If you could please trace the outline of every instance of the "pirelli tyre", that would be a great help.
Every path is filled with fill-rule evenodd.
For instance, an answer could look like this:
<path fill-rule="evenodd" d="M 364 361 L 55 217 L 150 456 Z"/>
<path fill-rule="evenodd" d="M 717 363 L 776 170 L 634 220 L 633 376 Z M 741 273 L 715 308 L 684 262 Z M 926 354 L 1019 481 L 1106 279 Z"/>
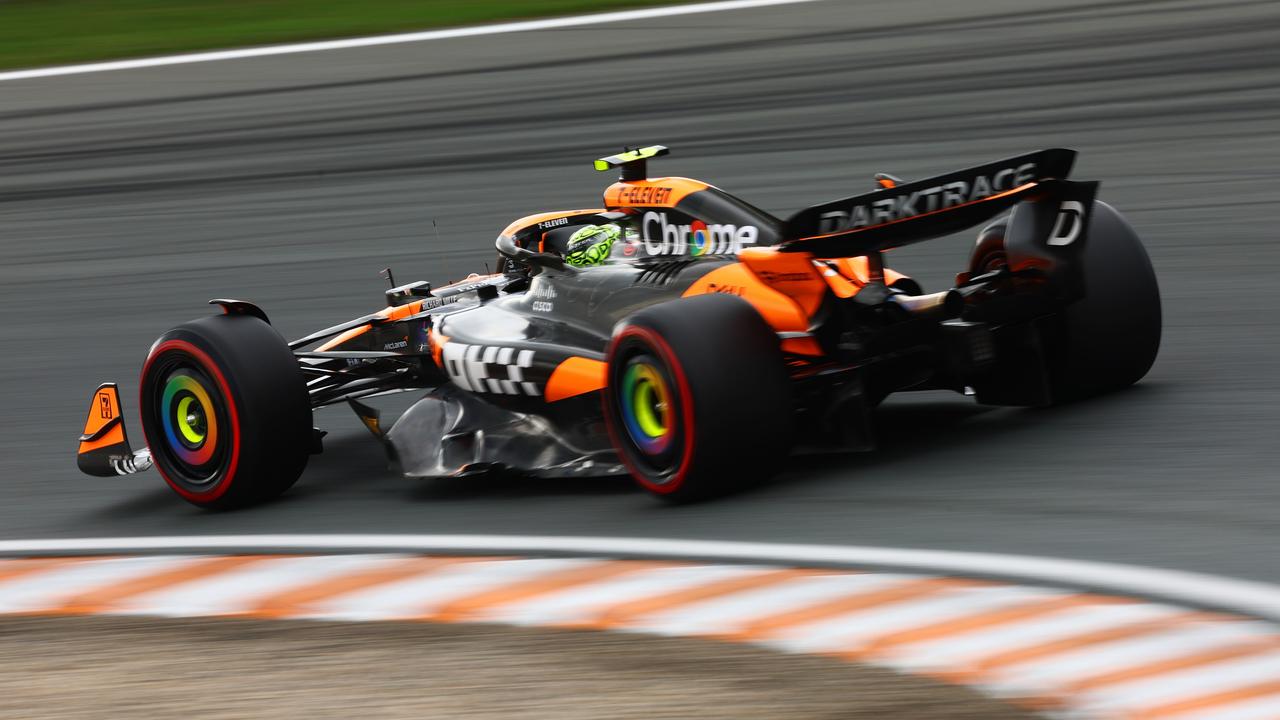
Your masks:
<path fill-rule="evenodd" d="M 227 509 L 249 505 L 278 496 L 292 486 L 304 469 L 310 453 L 312 427 L 310 403 L 297 362 L 282 338 L 268 323 L 249 315 L 231 314 L 196 319 L 166 332 L 154 344 L 142 369 L 140 405 L 144 431 L 156 466 L 170 487 L 188 502 L 204 508 Z"/>
<path fill-rule="evenodd" d="M 1155 271 L 1138 235 L 1117 210 L 1103 202 L 1094 201 L 1080 267 L 1084 284 L 1084 296 L 1066 306 L 1054 322 L 1048 323 L 1044 349 L 1052 399 L 1055 403 L 1071 401 L 1127 387 L 1141 380 L 1150 369 L 1158 353 L 1162 331 L 1162 309 Z M 974 276 L 997 269 L 1005 264 L 1004 236 L 1007 218 L 983 228 L 971 256 L 969 272 Z"/>
<path fill-rule="evenodd" d="M 789 380 L 776 334 L 749 304 L 735 296 L 703 295 L 666 302 L 640 311 L 616 326 L 607 355 L 608 384 L 605 393 L 605 415 L 612 442 L 637 483 L 653 495 L 673 503 L 711 498 L 762 480 L 775 474 L 791 449 L 792 409 Z"/>

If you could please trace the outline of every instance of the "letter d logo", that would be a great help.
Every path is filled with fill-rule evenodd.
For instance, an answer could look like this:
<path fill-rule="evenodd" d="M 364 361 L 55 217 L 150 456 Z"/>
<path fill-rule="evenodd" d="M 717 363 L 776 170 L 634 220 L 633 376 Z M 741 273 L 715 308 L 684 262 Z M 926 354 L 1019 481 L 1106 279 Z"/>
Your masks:
<path fill-rule="evenodd" d="M 1052 246 L 1067 246 L 1073 243 L 1079 236 L 1083 229 L 1084 207 L 1079 201 L 1064 201 L 1061 206 L 1053 229 L 1048 239 L 1047 243 Z"/>

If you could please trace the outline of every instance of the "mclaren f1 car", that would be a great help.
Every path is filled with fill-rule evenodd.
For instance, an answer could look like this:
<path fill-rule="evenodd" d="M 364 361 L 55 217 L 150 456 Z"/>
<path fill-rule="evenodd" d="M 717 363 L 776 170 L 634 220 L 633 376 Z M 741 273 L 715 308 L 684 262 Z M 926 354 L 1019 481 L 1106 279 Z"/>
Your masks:
<path fill-rule="evenodd" d="M 704 182 L 681 177 L 648 177 L 647 162 L 668 150 L 654 145 L 596 161 L 596 169 L 621 171 L 597 208 L 539 213 L 510 223 L 497 237 L 498 271 L 436 288 L 424 280 L 389 289 L 385 308 L 287 342 L 258 307 L 242 300 L 212 300 L 223 312 L 171 328 L 153 344 L 140 373 L 140 410 L 147 447 L 133 450 L 126 437 L 118 386 L 105 383 L 95 391 L 79 446 L 78 467 L 91 475 L 112 476 L 157 468 L 173 491 L 200 507 L 235 507 L 277 496 L 295 483 L 325 434 L 313 426 L 313 410 L 342 402 L 352 407 L 406 477 L 473 476 L 498 469 L 534 477 L 631 475 L 648 493 L 675 502 L 720 495 L 776 474 L 795 448 L 870 449 L 874 443 L 873 411 L 891 392 L 948 388 L 993 405 L 1040 406 L 1073 401 L 1133 384 L 1144 376 L 1157 356 L 1162 313 L 1155 274 L 1138 236 L 1115 209 L 1095 199 L 1099 183 L 1067 180 L 1076 152 L 1052 148 L 912 182 L 877 174 L 873 191 L 811 206 L 782 219 Z M 913 278 L 884 266 L 885 251 L 985 224 L 951 288 L 926 294 Z M 402 391 L 426 392 L 388 428 L 368 398 Z M 608 229 L 590 264 L 571 263 L 565 242 L 585 227 Z"/>

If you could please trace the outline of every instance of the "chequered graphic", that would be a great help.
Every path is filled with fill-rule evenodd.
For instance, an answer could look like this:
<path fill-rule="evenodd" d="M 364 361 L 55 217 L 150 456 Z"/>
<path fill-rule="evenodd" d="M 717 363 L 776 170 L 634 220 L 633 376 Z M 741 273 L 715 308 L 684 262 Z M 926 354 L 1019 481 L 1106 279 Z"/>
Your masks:
<path fill-rule="evenodd" d="M 541 396 L 541 390 L 535 383 L 525 379 L 524 371 L 533 366 L 534 350 L 449 342 L 444 347 L 442 356 L 446 372 L 454 383 L 467 391 L 511 395 Z"/>

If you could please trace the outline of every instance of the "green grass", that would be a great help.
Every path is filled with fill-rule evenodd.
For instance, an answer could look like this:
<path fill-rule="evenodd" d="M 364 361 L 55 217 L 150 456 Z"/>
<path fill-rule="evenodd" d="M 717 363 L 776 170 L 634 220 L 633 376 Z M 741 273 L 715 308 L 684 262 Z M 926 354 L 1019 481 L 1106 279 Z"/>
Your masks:
<path fill-rule="evenodd" d="M 24 68 L 87 61 L 150 56 L 181 52 L 404 31 L 514 19 L 597 11 L 680 2 L 689 0 L 0 0 L 0 68 Z"/>

